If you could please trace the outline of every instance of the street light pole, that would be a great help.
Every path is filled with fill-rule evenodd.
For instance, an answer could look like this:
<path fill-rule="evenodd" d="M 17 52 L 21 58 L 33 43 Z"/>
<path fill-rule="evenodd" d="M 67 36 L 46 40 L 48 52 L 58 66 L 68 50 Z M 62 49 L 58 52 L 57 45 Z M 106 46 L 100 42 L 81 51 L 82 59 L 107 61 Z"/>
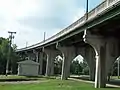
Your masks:
<path fill-rule="evenodd" d="M 16 32 L 12 32 L 8 31 L 9 35 L 9 44 L 8 55 L 6 67 L 6 77 L 9 71 L 9 64 L 10 60 L 11 50 L 12 39 L 14 39 L 14 35 L 12 34 L 16 34 Z"/>
<path fill-rule="evenodd" d="M 86 21 L 88 18 L 88 8 L 89 10 L 88 0 L 86 2 Z"/>
<path fill-rule="evenodd" d="M 85 22 L 87 22 L 88 18 L 88 12 L 89 6 L 89 2 L 90 1 L 86 0 L 86 7 L 85 18 Z M 85 36 L 88 28 L 87 24 L 86 23 L 86 29 L 84 31 Z"/>

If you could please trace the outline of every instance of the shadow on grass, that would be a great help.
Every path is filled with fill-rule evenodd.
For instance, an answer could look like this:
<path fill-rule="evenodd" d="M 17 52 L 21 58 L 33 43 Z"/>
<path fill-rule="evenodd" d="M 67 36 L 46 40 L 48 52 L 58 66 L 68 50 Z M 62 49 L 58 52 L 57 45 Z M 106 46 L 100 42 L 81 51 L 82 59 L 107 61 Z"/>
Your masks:
<path fill-rule="evenodd" d="M 13 76 L 12 78 L 8 76 L 4 77 L 5 78 L 0 78 L 0 82 L 7 82 L 5 81 L 10 82 L 23 81 L 32 81 L 44 79 L 56 79 L 56 76 L 45 76 L 39 75 L 41 76 L 16 76 L 18 77 L 14 76 L 16 77 Z"/>
<path fill-rule="evenodd" d="M 7 76 L 5 77 L 0 79 L 0 82 L 7 82 L 5 81 L 10 82 L 23 81 L 34 81 L 39 79 L 41 77 L 39 76 L 35 77 L 37 76 L 19 76 L 15 77 L 17 76 L 10 78 L 12 77 Z"/>
<path fill-rule="evenodd" d="M 0 82 L 7 82 L 5 81 L 10 82 L 23 81 L 33 81 L 38 79 L 31 79 L 25 78 L 27 79 L 0 79 Z"/>
<path fill-rule="evenodd" d="M 104 88 L 115 88 L 116 90 L 116 87 L 107 86 Z"/>

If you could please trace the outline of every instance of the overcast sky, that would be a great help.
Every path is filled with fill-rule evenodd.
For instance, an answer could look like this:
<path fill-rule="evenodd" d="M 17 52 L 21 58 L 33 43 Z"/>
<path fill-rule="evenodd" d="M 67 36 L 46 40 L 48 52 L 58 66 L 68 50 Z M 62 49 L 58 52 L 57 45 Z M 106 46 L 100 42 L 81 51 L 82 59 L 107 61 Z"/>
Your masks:
<path fill-rule="evenodd" d="M 86 0 L 0 0 L 0 37 L 3 37 L 7 38 L 9 36 L 7 32 L 10 31 L 16 31 L 17 33 L 15 36 L 14 44 L 15 42 L 19 48 L 22 48 L 26 46 L 26 42 L 28 42 L 28 46 L 39 42 L 43 40 L 43 33 L 46 32 L 46 38 L 47 38 L 58 32 L 68 26 L 79 18 L 84 15 L 85 11 L 85 7 Z M 89 9 L 91 9 L 93 8 L 101 2 L 104 0 L 89 0 Z"/>

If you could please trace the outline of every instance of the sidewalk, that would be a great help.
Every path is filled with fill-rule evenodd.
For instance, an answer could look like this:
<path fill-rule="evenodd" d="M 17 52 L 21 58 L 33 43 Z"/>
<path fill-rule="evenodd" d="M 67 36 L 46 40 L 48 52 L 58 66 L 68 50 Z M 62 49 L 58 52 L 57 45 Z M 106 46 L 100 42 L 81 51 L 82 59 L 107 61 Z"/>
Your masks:
<path fill-rule="evenodd" d="M 80 81 L 80 82 L 93 83 L 94 85 L 94 82 L 93 81 L 89 81 L 78 79 L 72 78 L 68 78 L 69 80 Z M 120 86 L 116 85 L 108 84 L 106 84 L 107 86 L 112 87 L 120 88 Z"/>
<path fill-rule="evenodd" d="M 48 82 L 50 80 L 46 80 L 42 81 L 38 80 L 39 81 L 16 81 L 12 82 L 14 81 L 8 82 L 9 81 L 4 82 L 0 82 L 0 84 L 28 84 L 37 83 Z"/>

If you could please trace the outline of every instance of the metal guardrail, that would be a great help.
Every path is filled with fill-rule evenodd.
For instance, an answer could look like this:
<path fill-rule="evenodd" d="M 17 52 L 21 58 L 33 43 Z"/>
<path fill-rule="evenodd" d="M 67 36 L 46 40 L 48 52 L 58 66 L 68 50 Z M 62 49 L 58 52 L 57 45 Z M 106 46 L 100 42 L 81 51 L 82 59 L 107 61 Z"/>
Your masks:
<path fill-rule="evenodd" d="M 41 42 L 30 46 L 25 48 L 17 49 L 17 51 L 21 51 L 33 48 L 43 45 L 56 39 L 74 30 L 75 28 L 76 27 L 77 27 L 83 24 L 86 20 L 86 15 L 85 15 L 79 19 L 75 22 L 66 28 L 56 34 L 49 38 L 44 41 Z M 89 20 L 93 18 L 97 15 L 99 14 L 106 9 L 110 7 L 119 1 L 120 1 L 120 0 L 106 0 L 104 1 L 95 8 L 91 10 L 88 14 L 88 20 Z"/>

